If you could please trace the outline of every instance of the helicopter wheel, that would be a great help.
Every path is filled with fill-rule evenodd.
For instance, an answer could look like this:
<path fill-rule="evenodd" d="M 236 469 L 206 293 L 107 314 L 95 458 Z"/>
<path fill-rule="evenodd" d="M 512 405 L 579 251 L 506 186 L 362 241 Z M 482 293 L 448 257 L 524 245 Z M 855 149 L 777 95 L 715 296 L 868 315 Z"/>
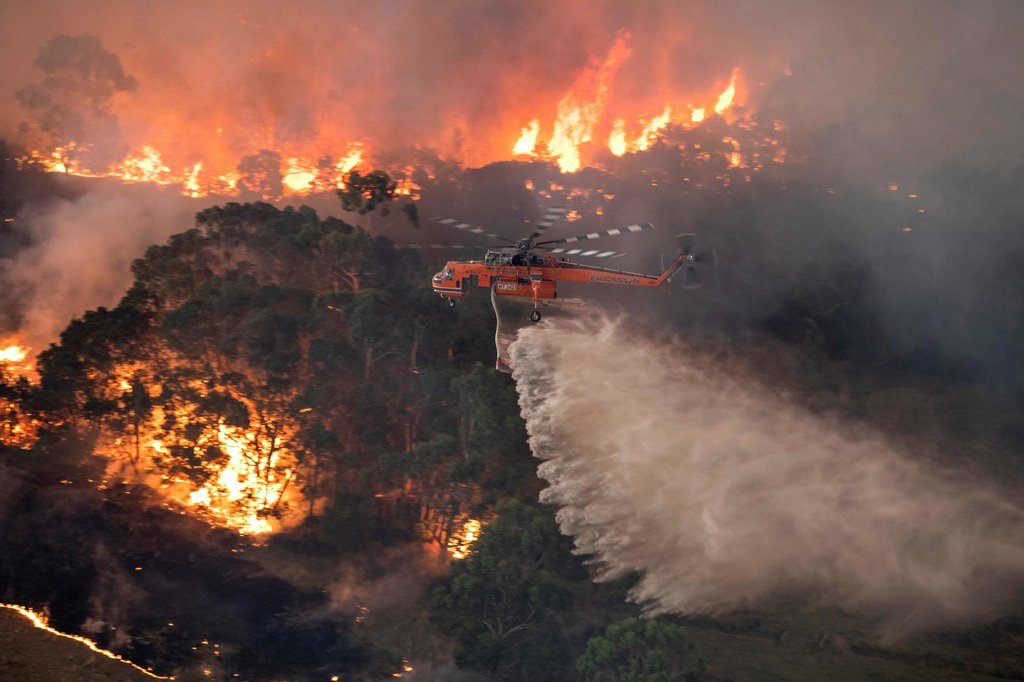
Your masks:
<path fill-rule="evenodd" d="M 535 323 L 540 321 L 542 317 L 541 311 L 535 309 L 530 315 L 530 320 Z"/>
<path fill-rule="evenodd" d="M 456 301 L 452 298 L 447 298 L 447 303 L 449 308 L 455 308 L 456 306 Z"/>

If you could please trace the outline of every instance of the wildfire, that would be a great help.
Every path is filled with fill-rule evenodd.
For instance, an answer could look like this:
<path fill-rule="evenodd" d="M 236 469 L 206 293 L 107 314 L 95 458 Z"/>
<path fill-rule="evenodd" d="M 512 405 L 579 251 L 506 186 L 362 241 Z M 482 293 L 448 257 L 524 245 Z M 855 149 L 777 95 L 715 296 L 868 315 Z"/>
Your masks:
<path fill-rule="evenodd" d="M 456 532 L 449 537 L 446 548 L 452 558 L 458 560 L 464 559 L 468 556 L 472 546 L 479 537 L 482 526 L 481 521 L 476 519 L 467 519 Z"/>
<path fill-rule="evenodd" d="M 286 501 L 295 472 L 292 468 L 281 466 L 290 455 L 287 451 L 275 451 L 272 445 L 258 435 L 221 424 L 217 429 L 216 442 L 227 457 L 226 462 L 207 481 L 183 494 L 171 491 L 171 495 L 188 506 L 206 510 L 216 521 L 246 535 L 257 535 L 269 533 L 275 529 L 267 514 Z M 157 439 L 150 442 L 151 450 L 158 456 L 168 453 L 165 444 Z M 254 446 L 269 453 L 264 464 L 259 462 L 250 454 Z M 176 480 L 179 484 L 186 481 Z"/>
<path fill-rule="evenodd" d="M 13 343 L 5 348 L 0 348 L 0 363 L 11 364 L 21 363 L 27 356 L 28 353 L 26 349 Z"/>
<path fill-rule="evenodd" d="M 20 605 L 5 603 L 0 603 L 0 607 L 9 609 L 23 616 L 34 626 L 51 634 L 83 644 L 92 651 L 111 659 L 128 665 L 151 678 L 162 680 L 175 680 L 174 676 L 168 677 L 158 675 L 112 652 L 101 648 L 93 641 L 85 637 L 61 632 L 53 628 L 49 624 L 48 619 L 44 614 Z"/>
<path fill-rule="evenodd" d="M 9 338 L 5 341 L 0 341 L 0 370 L 15 376 L 22 376 L 32 378 L 34 374 L 34 365 L 30 349 L 22 344 L 15 338 Z"/>
<path fill-rule="evenodd" d="M 159 184 L 169 184 L 175 181 L 171 174 L 170 168 L 163 164 L 161 152 L 150 146 L 144 146 L 138 153 L 129 155 L 123 162 L 111 170 L 111 175 L 117 175 L 126 182 L 149 182 Z M 181 184 L 188 184 L 186 180 Z"/>
<path fill-rule="evenodd" d="M 375 165 L 394 174 L 405 163 L 384 163 L 371 152 L 372 139 L 345 136 L 344 130 L 326 128 L 306 140 L 263 137 L 264 148 L 238 142 L 245 137 L 221 115 L 211 121 L 175 122 L 173 110 L 160 111 L 160 132 L 121 159 L 103 166 L 93 145 L 74 140 L 51 149 L 36 149 L 20 160 L 54 172 L 87 177 L 112 177 L 135 183 L 146 182 L 173 188 L 186 196 L 235 195 L 241 191 L 256 192 L 271 200 L 343 188 L 346 175 L 359 166 Z M 725 118 L 731 126 L 733 114 L 744 93 L 741 71 L 733 67 L 724 88 L 720 85 L 711 92 L 669 92 L 657 108 L 627 100 L 613 87 L 625 63 L 631 59 L 630 34 L 620 31 L 605 55 L 594 57 L 574 74 L 571 84 L 547 112 L 537 111 L 537 103 L 523 103 L 512 118 L 525 122 L 515 135 L 505 128 L 487 136 L 459 136 L 454 158 L 462 157 L 463 140 L 472 137 L 472 151 L 465 151 L 476 164 L 525 157 L 552 159 L 564 173 L 575 172 L 593 160 L 602 146 L 615 156 L 649 149 L 671 124 L 689 130 L 715 117 Z M 399 194 L 415 198 L 419 188 L 398 176 Z M 777 149 L 772 160 L 782 162 L 786 150 Z M 380 156 L 394 159 L 394 150 L 382 149 Z M 177 130 L 173 141 L 166 131 Z"/>
<path fill-rule="evenodd" d="M 616 119 L 613 125 L 613 129 L 609 137 L 608 145 L 611 152 L 617 156 L 622 156 L 628 150 L 626 138 L 625 119 Z"/>
<path fill-rule="evenodd" d="M 250 419 L 250 423 L 227 423 L 224 417 L 210 418 L 193 399 L 175 400 L 154 405 L 141 418 L 136 413 L 131 429 L 105 433 L 96 450 L 109 459 L 108 478 L 141 478 L 148 483 L 156 484 L 149 476 L 155 473 L 161 477 L 160 488 L 165 497 L 214 524 L 231 528 L 244 535 L 261 535 L 275 531 L 301 493 L 294 483 L 298 473 L 297 458 L 288 445 L 295 427 L 285 410 L 261 403 L 231 388 L 222 386 L 213 390 L 237 404 Z M 166 389 L 159 381 L 143 382 L 138 378 L 146 373 L 145 365 L 123 365 L 108 379 L 107 388 L 109 398 L 130 405 L 155 403 Z M 207 395 L 210 388 L 195 379 L 176 389 L 178 393 L 193 396 Z"/>
<path fill-rule="evenodd" d="M 626 44 L 627 34 L 619 34 L 605 59 L 595 68 L 587 69 L 580 73 L 573 85 L 558 104 L 557 114 L 548 148 L 563 172 L 576 172 L 581 166 L 580 145 L 591 140 L 594 128 L 600 120 L 609 94 L 611 81 L 620 66 L 632 54 Z"/>
<path fill-rule="evenodd" d="M 556 161 L 563 172 L 575 172 L 582 167 L 583 161 L 581 147 L 592 141 L 594 130 L 601 124 L 613 77 L 620 66 L 631 54 L 625 42 L 629 35 L 621 34 L 603 61 L 582 72 L 559 103 L 550 141 L 545 150 Z M 674 108 L 671 103 L 665 104 L 660 113 L 647 117 L 645 123 L 632 128 L 635 132 L 631 135 L 627 118 L 620 117 L 613 119 L 607 141 L 608 150 L 617 157 L 631 151 L 642 151 L 650 148 L 661 132 L 670 124 L 690 127 L 705 122 L 709 108 L 718 116 L 725 116 L 731 111 L 736 101 L 740 69 L 733 69 L 727 86 L 715 97 L 707 97 L 705 101 L 714 100 L 714 106 L 687 106 L 688 115 L 683 117 L 673 116 Z M 533 119 L 528 126 L 521 129 L 521 134 L 512 151 L 514 155 L 537 154 L 537 140 L 540 129 L 539 119 Z M 730 159 L 730 167 L 738 166 L 733 155 Z"/>
<path fill-rule="evenodd" d="M 111 163 L 104 169 L 98 170 L 86 167 L 76 156 L 88 148 L 72 143 L 48 152 L 32 151 L 20 162 L 37 164 L 49 172 L 92 178 L 117 178 L 127 183 L 148 183 L 177 187 L 180 194 L 196 198 L 214 194 L 237 194 L 242 174 L 233 169 L 217 173 L 204 160 L 187 164 L 176 170 L 165 162 L 163 153 L 153 145 L 146 145 L 126 155 L 122 160 Z M 298 195 L 344 187 L 344 176 L 364 162 L 367 157 L 363 144 L 357 143 L 349 145 L 344 155 L 335 163 L 315 162 L 306 157 L 292 156 L 285 159 L 278 171 L 286 194 Z"/>
<path fill-rule="evenodd" d="M 732 151 L 727 154 L 728 163 L 730 168 L 738 168 L 743 167 L 742 158 L 740 151 L 740 142 L 734 138 L 728 136 L 723 138 L 723 141 L 731 146 Z"/>
<path fill-rule="evenodd" d="M 728 86 L 719 96 L 713 109 L 717 115 L 722 115 L 733 106 L 736 93 L 736 86 L 738 75 L 738 69 L 734 69 Z"/>
<path fill-rule="evenodd" d="M 671 107 L 667 104 L 662 114 L 653 118 L 645 127 L 636 141 L 635 148 L 640 150 L 644 150 L 648 149 L 660 131 L 671 122 Z"/>
<path fill-rule="evenodd" d="M 286 163 L 286 168 L 283 175 L 282 181 L 284 185 L 295 193 L 299 193 L 308 192 L 317 178 L 316 168 L 297 158 L 289 158 Z"/>
<path fill-rule="evenodd" d="M 521 129 L 521 134 L 512 151 L 516 155 L 532 154 L 534 151 L 540 127 L 539 119 L 533 119 L 528 126 Z"/>

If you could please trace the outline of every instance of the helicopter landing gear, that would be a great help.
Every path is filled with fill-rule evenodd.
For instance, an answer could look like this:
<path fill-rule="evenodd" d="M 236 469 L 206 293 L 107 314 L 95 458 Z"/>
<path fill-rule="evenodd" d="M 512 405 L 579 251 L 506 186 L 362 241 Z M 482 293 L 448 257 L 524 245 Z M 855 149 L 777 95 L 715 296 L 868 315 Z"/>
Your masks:
<path fill-rule="evenodd" d="M 540 321 L 542 317 L 542 313 L 536 309 L 531 312 L 529 319 L 535 323 Z"/>
<path fill-rule="evenodd" d="M 447 303 L 449 308 L 455 308 L 456 306 L 456 301 L 452 298 L 447 298 Z"/>

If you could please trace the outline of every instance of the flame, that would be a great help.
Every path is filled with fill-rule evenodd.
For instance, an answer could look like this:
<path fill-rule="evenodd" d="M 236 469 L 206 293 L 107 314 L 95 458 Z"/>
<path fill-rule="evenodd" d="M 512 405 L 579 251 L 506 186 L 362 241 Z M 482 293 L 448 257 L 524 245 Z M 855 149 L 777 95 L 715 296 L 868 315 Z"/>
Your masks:
<path fill-rule="evenodd" d="M 535 148 L 540 126 L 539 119 L 533 119 L 527 127 L 522 128 L 520 136 L 513 148 L 512 152 L 516 155 L 532 154 Z"/>
<path fill-rule="evenodd" d="M 361 144 L 353 144 L 350 148 L 346 156 L 339 161 L 336 168 L 340 176 L 348 173 L 358 166 L 363 160 L 363 148 Z"/>
<path fill-rule="evenodd" d="M 599 121 L 609 94 L 610 84 L 620 66 L 632 54 L 626 43 L 629 34 L 620 33 L 603 61 L 597 66 L 586 69 L 581 72 L 570 89 L 558 104 L 556 118 L 548 149 L 563 172 L 576 172 L 581 166 L 579 146 L 592 140 L 593 129 Z"/>
<path fill-rule="evenodd" d="M 276 449 L 265 439 L 256 434 L 222 424 L 218 426 L 215 440 L 227 456 L 227 461 L 209 480 L 188 492 L 181 500 L 188 506 L 204 509 L 221 524 L 235 529 L 243 535 L 260 535 L 272 532 L 276 529 L 268 517 L 268 511 L 287 499 L 290 484 L 295 473 L 292 468 L 282 466 L 284 459 L 291 459 L 290 453 L 283 449 Z M 254 446 L 270 453 L 264 463 L 256 462 L 250 453 Z M 167 449 L 162 441 L 152 440 L 149 445 L 155 453 L 166 453 Z"/>
<path fill-rule="evenodd" d="M 622 156 L 627 150 L 625 123 L 624 119 L 615 119 L 612 131 L 609 136 L 608 146 L 610 151 L 616 156 Z"/>
<path fill-rule="evenodd" d="M 20 363 L 28 356 L 28 350 L 16 344 L 11 344 L 4 348 L 0 348 L 0 363 L 9 364 L 15 364 Z"/>
<path fill-rule="evenodd" d="M 108 658 L 128 665 L 145 675 L 152 678 L 162 680 L 175 680 L 173 676 L 167 677 L 158 675 L 110 651 L 101 648 L 91 639 L 81 636 L 61 632 L 51 627 L 47 617 L 42 613 L 16 604 L 0 603 L 0 607 L 11 610 L 25 617 L 33 626 L 56 636 L 71 640 L 82 644 L 92 651 Z"/>
<path fill-rule="evenodd" d="M 720 94 L 714 107 L 714 110 L 717 115 L 721 115 L 733 106 L 734 100 L 736 93 L 736 86 L 739 73 L 738 69 L 733 69 L 729 83 L 725 90 Z"/>
<path fill-rule="evenodd" d="M 199 174 L 203 167 L 203 163 L 201 161 L 194 164 L 188 178 L 184 184 L 185 194 L 193 198 L 201 196 L 201 189 L 198 180 Z"/>
<path fill-rule="evenodd" d="M 342 129 L 353 121 L 341 117 L 336 125 L 328 112 L 317 112 L 318 126 L 310 132 L 293 132 L 278 118 L 279 112 L 270 109 L 251 120 L 228 108 L 211 107 L 209 116 L 193 118 L 166 101 L 162 106 L 143 106 L 142 94 L 126 98 L 119 113 L 131 124 L 124 129 L 141 131 L 132 152 L 108 165 L 88 140 L 75 140 L 54 148 L 34 150 L 19 161 L 35 163 L 50 171 L 86 177 L 116 177 L 128 182 L 146 182 L 165 186 L 187 196 L 234 195 L 240 191 L 241 165 L 249 157 L 266 149 L 282 160 L 277 171 L 285 195 L 302 195 L 344 187 L 344 177 L 358 166 L 372 164 L 393 174 L 407 162 L 384 163 L 377 155 L 375 140 Z M 719 83 L 713 92 L 670 91 L 657 109 L 616 94 L 612 87 L 631 55 L 628 32 L 618 33 L 605 55 L 596 55 L 573 75 L 569 88 L 543 102 L 544 95 L 520 100 L 483 136 L 465 128 L 468 124 L 458 117 L 453 118 L 442 144 L 439 131 L 428 133 L 423 143 L 427 149 L 439 149 L 439 159 L 479 164 L 527 156 L 555 161 L 562 172 L 575 172 L 598 157 L 595 153 L 604 143 L 614 156 L 648 149 L 671 123 L 687 130 L 704 122 L 709 115 L 729 116 L 741 95 L 740 70 L 734 67 L 723 90 Z M 418 189 L 401 182 L 399 194 L 415 198 Z M 529 122 L 514 133 L 505 126 L 503 121 Z M 380 153 L 384 158 L 394 158 L 395 150 L 386 148 Z M 774 161 L 784 160 L 784 150 L 775 150 Z M 551 92 L 550 88 L 538 87 L 536 92 Z M 272 53 L 261 56 L 273 62 Z M 159 93 L 145 97 L 165 97 Z"/>
<path fill-rule="evenodd" d="M 657 133 L 671 122 L 671 106 L 667 105 L 662 114 L 651 119 L 651 120 L 643 130 L 636 142 L 636 148 L 640 150 L 647 150 L 657 136 Z"/>
<path fill-rule="evenodd" d="M 468 556 L 473 545 L 478 538 L 482 527 L 481 521 L 476 519 L 467 519 L 461 526 L 459 530 L 451 535 L 448 540 L 446 548 L 452 558 L 458 560 L 464 559 Z"/>
<path fill-rule="evenodd" d="M 582 150 L 585 144 L 592 141 L 595 128 L 602 122 L 613 79 L 621 64 L 630 57 L 631 52 L 625 44 L 629 34 L 621 33 L 604 59 L 582 71 L 559 102 L 550 140 L 546 146 L 546 153 L 555 160 L 562 172 L 575 172 L 583 166 Z M 714 100 L 714 106 L 687 106 L 688 113 L 685 118 L 672 117 L 674 108 L 669 101 L 658 114 L 648 116 L 639 133 L 631 138 L 627 119 L 621 116 L 612 120 L 607 140 L 608 150 L 617 157 L 631 151 L 648 150 L 664 129 L 672 123 L 685 127 L 691 127 L 704 121 L 710 108 L 718 117 L 727 114 L 735 104 L 740 71 L 735 67 L 731 72 L 728 84 L 717 96 L 709 95 L 704 101 Z M 538 155 L 537 144 L 540 128 L 540 119 L 534 118 L 528 126 L 521 129 L 519 138 L 512 150 L 513 155 Z M 734 153 L 730 158 L 730 167 L 739 167 Z M 785 159 L 777 151 L 774 160 Z"/>
<path fill-rule="evenodd" d="M 728 153 L 726 157 L 730 168 L 738 168 L 743 167 L 742 158 L 740 151 L 740 142 L 734 138 L 728 136 L 723 138 L 723 142 L 727 143 L 732 147 L 732 151 Z"/>
<path fill-rule="evenodd" d="M 164 496 L 214 524 L 231 528 L 244 535 L 263 535 L 277 530 L 293 504 L 301 500 L 302 494 L 294 483 L 298 475 L 298 460 L 289 445 L 295 427 L 286 414 L 279 414 L 230 388 L 221 385 L 219 389 L 245 405 L 249 414 L 254 415 L 252 425 L 245 427 L 220 423 L 205 425 L 198 435 L 186 436 L 181 432 L 167 430 L 166 424 L 203 424 L 203 419 L 192 402 L 176 405 L 158 405 L 139 423 L 135 434 L 112 432 L 105 434 L 96 451 L 109 459 L 108 476 L 134 477 L 154 485 L 153 474 L 162 476 L 159 486 Z M 107 389 L 109 398 L 123 400 L 141 385 L 135 378 L 146 367 L 124 365 L 108 379 Z M 177 446 L 209 454 L 188 464 L 193 475 L 182 475 L 182 457 L 177 451 Z M 196 379 L 187 387 L 197 395 L 204 395 L 208 387 Z M 146 385 L 151 400 L 156 401 L 163 390 L 162 384 Z"/>
<path fill-rule="evenodd" d="M 162 154 L 156 149 L 147 145 L 138 152 L 128 156 L 118 165 L 111 169 L 110 174 L 118 176 L 126 182 L 148 182 L 160 184 L 170 184 L 176 181 L 170 170 L 162 161 Z"/>
<path fill-rule="evenodd" d="M 15 376 L 22 376 L 31 379 L 35 377 L 35 370 L 34 357 L 30 348 L 26 346 L 16 337 L 9 337 L 4 340 L 0 340 L 0 371 L 5 371 Z"/>
<path fill-rule="evenodd" d="M 297 194 L 309 191 L 309 190 L 317 178 L 316 169 L 299 159 L 294 157 L 287 160 L 286 170 L 284 171 L 282 181 L 286 188 Z"/>

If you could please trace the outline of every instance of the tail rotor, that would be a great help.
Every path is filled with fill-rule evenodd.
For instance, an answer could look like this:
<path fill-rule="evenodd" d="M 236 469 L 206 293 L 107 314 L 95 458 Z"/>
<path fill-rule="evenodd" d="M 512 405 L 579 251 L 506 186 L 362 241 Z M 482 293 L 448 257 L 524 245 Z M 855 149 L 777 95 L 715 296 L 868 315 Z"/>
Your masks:
<path fill-rule="evenodd" d="M 697 289 L 703 286 L 706 267 L 715 265 L 716 259 L 715 253 L 712 249 L 697 250 L 697 237 L 691 233 L 684 233 L 676 236 L 679 249 L 679 255 L 685 256 L 686 262 L 682 269 L 682 288 L 687 289 Z"/>

